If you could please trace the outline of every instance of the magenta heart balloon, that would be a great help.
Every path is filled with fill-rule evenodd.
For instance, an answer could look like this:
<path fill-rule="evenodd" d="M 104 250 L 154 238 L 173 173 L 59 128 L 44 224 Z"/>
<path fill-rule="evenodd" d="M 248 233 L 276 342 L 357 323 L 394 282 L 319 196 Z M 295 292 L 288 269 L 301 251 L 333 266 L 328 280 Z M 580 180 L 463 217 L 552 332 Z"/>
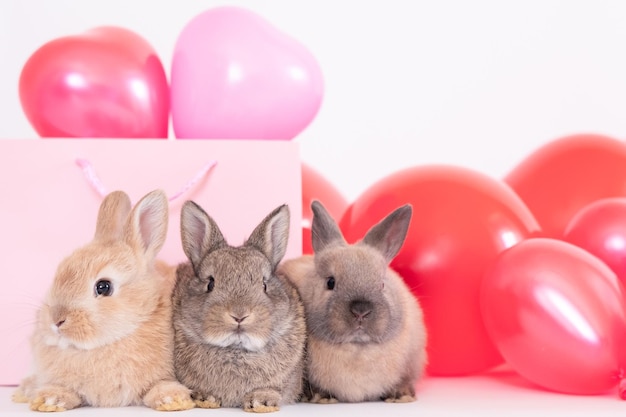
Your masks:
<path fill-rule="evenodd" d="M 323 95 L 323 78 L 320 68 L 312 54 L 301 44 L 278 30 L 260 16 L 241 8 L 233 7 L 218 7 L 205 12 L 197 16 L 185 26 L 176 43 L 173 58 L 171 76 L 171 108 L 174 132 L 177 138 L 244 139 L 261 139 L 290 140 L 300 133 L 313 119 L 319 110 Z"/>
<path fill-rule="evenodd" d="M 58 38 L 45 44 L 32 54 L 25 64 L 20 75 L 19 90 L 22 107 L 31 124 L 41 137 L 150 138 L 167 138 L 169 113 L 169 88 L 164 68 L 156 52 L 147 41 L 132 31 L 118 27 L 99 27 L 80 34 Z"/>

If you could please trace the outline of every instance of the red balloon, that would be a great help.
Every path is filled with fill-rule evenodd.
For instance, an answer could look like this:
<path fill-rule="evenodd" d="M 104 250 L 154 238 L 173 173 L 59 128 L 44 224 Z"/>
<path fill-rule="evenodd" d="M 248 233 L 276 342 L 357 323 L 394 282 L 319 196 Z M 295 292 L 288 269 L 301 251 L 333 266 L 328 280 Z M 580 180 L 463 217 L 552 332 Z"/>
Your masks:
<path fill-rule="evenodd" d="M 479 289 L 483 274 L 499 253 L 538 231 L 538 225 L 531 213 L 515 193 L 502 182 L 468 169 L 442 166 L 420 166 L 399 171 L 377 182 L 354 201 L 342 218 L 340 226 L 348 241 L 354 241 L 365 234 L 366 230 L 394 209 L 406 203 L 412 204 L 414 212 L 406 239 L 401 250 L 390 265 L 401 274 L 422 305 L 429 335 L 428 346 L 428 372 L 432 375 L 466 375 L 480 372 L 502 362 L 501 356 L 489 338 L 483 324 L 479 304 Z"/>
<path fill-rule="evenodd" d="M 565 227 L 574 215 L 584 206 L 596 200 L 609 197 L 626 196 L 626 144 L 613 138 L 599 135 L 583 134 L 565 137 L 551 142 L 535 151 L 506 176 L 505 180 L 518 194 L 534 214 L 546 237 L 562 238 Z"/>
<path fill-rule="evenodd" d="M 303 209 L 302 222 L 303 254 L 313 254 L 311 239 L 311 224 L 313 216 L 311 208 L 311 202 L 317 200 L 322 203 L 334 219 L 340 219 L 344 212 L 348 206 L 348 201 L 338 190 L 334 185 L 313 168 L 306 164 L 302 163 L 302 211 Z"/>
<path fill-rule="evenodd" d="M 99 27 L 78 35 L 59 38 L 44 44 L 27 61 L 22 70 L 19 82 L 19 90 L 22 107 L 32 126 L 43 137 L 167 138 L 168 132 L 169 104 L 169 89 L 164 68 L 154 49 L 140 36 L 126 29 L 115 27 Z"/>
<path fill-rule="evenodd" d="M 624 347 L 626 343 L 626 318 L 623 287 L 615 274 L 599 259 L 577 246 L 559 240 L 547 238 L 537 238 L 524 241 L 501 254 L 485 277 L 481 294 L 481 305 L 485 322 L 491 336 L 509 365 L 525 378 L 547 389 L 570 394 L 595 394 L 604 393 L 618 384 L 624 363 Z"/>
<path fill-rule="evenodd" d="M 582 208 L 571 220 L 566 227 L 563 240 L 579 246 L 599 258 L 615 272 L 622 283 L 626 285 L 626 198 L 615 197 L 598 200 Z"/>

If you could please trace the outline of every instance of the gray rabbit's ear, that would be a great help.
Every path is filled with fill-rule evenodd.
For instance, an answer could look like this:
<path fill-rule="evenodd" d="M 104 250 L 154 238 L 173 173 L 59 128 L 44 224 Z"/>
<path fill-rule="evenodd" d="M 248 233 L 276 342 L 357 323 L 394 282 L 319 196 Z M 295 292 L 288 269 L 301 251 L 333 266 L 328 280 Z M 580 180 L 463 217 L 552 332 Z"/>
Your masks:
<path fill-rule="evenodd" d="M 244 245 L 248 246 L 252 246 L 262 251 L 271 263 L 274 270 L 284 256 L 286 252 L 289 234 L 290 218 L 290 213 L 287 205 L 281 205 L 275 209 L 257 226 Z"/>
<path fill-rule="evenodd" d="M 407 234 L 412 214 L 412 207 L 407 204 L 395 210 L 385 218 L 370 229 L 362 240 L 363 243 L 373 247 L 380 251 L 388 263 L 397 255 L 403 244 Z"/>
<path fill-rule="evenodd" d="M 227 244 L 226 241 L 214 220 L 198 205 L 192 201 L 188 201 L 183 204 L 181 215 L 181 237 L 183 250 L 196 270 L 201 261 L 207 253 Z"/>
<path fill-rule="evenodd" d="M 169 214 L 168 200 L 164 191 L 160 190 L 154 190 L 143 197 L 135 206 L 129 215 L 126 227 L 126 240 L 140 256 L 145 256 L 152 261 L 157 255 L 165 242 L 167 234 Z"/>
<path fill-rule="evenodd" d="M 324 207 L 319 201 L 314 200 L 311 204 L 313 215 L 311 230 L 312 240 L 312 246 L 315 254 L 328 247 L 336 245 L 346 245 L 346 242 L 335 220 L 330 215 Z"/>
<path fill-rule="evenodd" d="M 106 196 L 100 206 L 98 214 L 94 238 L 99 240 L 108 241 L 115 241 L 121 239 L 124 227 L 131 209 L 131 204 L 129 196 L 122 191 L 113 191 Z"/>

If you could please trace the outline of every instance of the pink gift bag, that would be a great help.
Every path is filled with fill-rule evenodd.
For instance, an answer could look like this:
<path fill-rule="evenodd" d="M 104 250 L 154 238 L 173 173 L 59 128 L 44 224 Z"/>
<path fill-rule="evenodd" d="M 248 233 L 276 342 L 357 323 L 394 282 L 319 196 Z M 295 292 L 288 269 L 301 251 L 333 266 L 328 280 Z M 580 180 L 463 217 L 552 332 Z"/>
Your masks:
<path fill-rule="evenodd" d="M 98 209 L 104 194 L 119 189 L 128 193 L 133 204 L 149 191 L 159 188 L 166 192 L 170 200 L 170 218 L 167 240 L 159 257 L 173 264 L 186 260 L 180 241 L 180 209 L 185 200 L 193 200 L 202 206 L 217 222 L 229 243 L 239 245 L 271 210 L 282 204 L 289 204 L 291 216 L 291 228 L 286 258 L 301 255 L 301 167 L 297 143 L 284 141 L 213 140 L 182 141 L 178 140 L 35 139 L 30 140 L 0 140 L 0 267 L 4 282 L 0 294 L 0 385 L 15 385 L 30 372 L 31 358 L 29 339 L 33 328 L 36 311 L 52 281 L 58 263 L 76 248 L 90 241 L 93 236 Z"/>

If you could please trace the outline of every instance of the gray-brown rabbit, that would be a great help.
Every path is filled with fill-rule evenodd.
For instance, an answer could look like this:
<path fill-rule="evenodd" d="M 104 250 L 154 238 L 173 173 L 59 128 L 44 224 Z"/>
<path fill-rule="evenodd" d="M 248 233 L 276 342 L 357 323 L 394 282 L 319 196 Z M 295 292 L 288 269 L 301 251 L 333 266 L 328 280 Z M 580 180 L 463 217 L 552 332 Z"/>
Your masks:
<path fill-rule="evenodd" d="M 320 203 L 313 201 L 312 244 L 315 254 L 284 261 L 277 273 L 285 276 L 295 284 L 299 291 L 305 306 L 308 335 L 305 371 L 306 381 L 305 396 L 309 401 L 322 403 L 384 400 L 390 402 L 415 401 L 415 385 L 422 375 L 426 361 L 426 334 L 421 307 L 400 276 L 388 266 L 403 244 L 412 213 L 410 205 L 400 207 L 370 229 L 363 239 L 355 244 L 348 245 L 336 223 Z"/>
<path fill-rule="evenodd" d="M 188 200 L 183 206 L 181 216 L 181 230 L 183 249 L 191 262 L 179 265 L 173 296 L 175 340 L 175 368 L 178 379 L 192 391 L 192 396 L 197 406 L 206 408 L 227 407 L 243 407 L 245 411 L 260 412 L 278 411 L 280 404 L 296 402 L 302 393 L 303 360 L 306 332 L 303 306 L 296 289 L 286 280 L 278 278 L 275 274 L 276 267 L 285 254 L 289 227 L 289 211 L 286 205 L 276 208 L 258 225 L 244 244 L 238 247 L 230 246 L 225 240 L 215 221 L 197 204 Z"/>

